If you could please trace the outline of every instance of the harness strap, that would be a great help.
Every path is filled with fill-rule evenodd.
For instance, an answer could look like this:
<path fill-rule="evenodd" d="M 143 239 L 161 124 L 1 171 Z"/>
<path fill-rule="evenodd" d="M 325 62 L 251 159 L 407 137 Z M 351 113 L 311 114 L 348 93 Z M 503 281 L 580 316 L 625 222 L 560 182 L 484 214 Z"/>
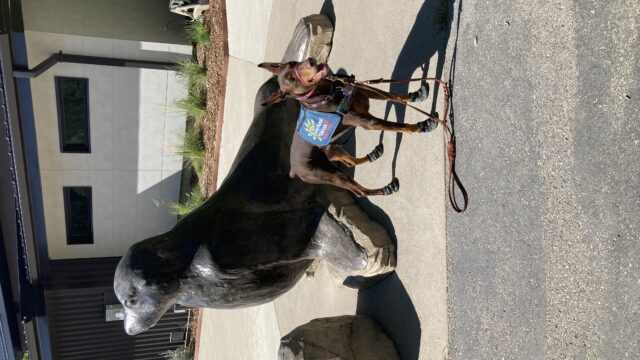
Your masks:
<path fill-rule="evenodd" d="M 468 204 L 468 194 L 457 174 L 455 168 L 456 148 L 455 141 L 455 137 L 447 123 L 447 116 L 449 112 L 450 94 L 448 86 L 446 82 L 437 78 L 417 78 L 397 80 L 395 79 L 379 79 L 360 81 L 355 81 L 355 85 L 376 93 L 386 98 L 390 101 L 403 104 L 441 123 L 444 129 L 443 133 L 449 165 L 448 178 L 448 196 L 453 209 L 459 213 L 466 211 Z M 415 81 L 433 81 L 437 82 L 443 87 L 445 104 L 444 116 L 441 119 L 418 108 L 401 99 L 392 98 L 386 93 L 368 84 L 393 83 L 406 83 Z M 463 203 L 460 207 L 455 196 L 455 188 L 458 188 L 463 198 Z"/>
<path fill-rule="evenodd" d="M 326 96 L 318 96 L 319 101 L 311 102 L 303 101 L 299 99 L 298 100 L 306 107 L 315 108 L 328 103 L 333 99 L 333 97 L 329 95 L 324 95 Z"/>

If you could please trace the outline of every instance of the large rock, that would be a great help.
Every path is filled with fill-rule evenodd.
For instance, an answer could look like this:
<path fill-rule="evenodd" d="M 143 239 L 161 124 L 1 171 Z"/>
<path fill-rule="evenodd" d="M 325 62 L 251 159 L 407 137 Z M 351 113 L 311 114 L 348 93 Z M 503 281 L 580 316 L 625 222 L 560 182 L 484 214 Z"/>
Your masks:
<path fill-rule="evenodd" d="M 296 27 L 291 41 L 285 52 L 282 62 L 295 61 L 301 61 L 308 57 L 312 57 L 321 62 L 326 62 L 330 53 L 334 27 L 330 20 L 326 15 L 320 14 L 315 14 L 305 17 L 299 21 Z"/>
<path fill-rule="evenodd" d="M 304 325 L 298 327 L 282 338 L 278 354 L 278 360 L 397 360 L 399 356 L 394 344 L 375 321 L 365 316 L 358 315 L 356 316 L 344 316 L 316 319 Z"/>

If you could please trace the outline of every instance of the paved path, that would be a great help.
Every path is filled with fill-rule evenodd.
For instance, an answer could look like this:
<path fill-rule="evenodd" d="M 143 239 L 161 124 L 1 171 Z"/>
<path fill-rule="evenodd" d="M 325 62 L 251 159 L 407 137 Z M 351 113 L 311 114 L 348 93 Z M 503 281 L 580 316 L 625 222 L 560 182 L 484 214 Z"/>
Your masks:
<path fill-rule="evenodd" d="M 297 326 L 317 317 L 359 313 L 368 314 L 379 321 L 396 343 L 404 359 L 444 359 L 447 352 L 447 322 L 445 242 L 445 211 L 442 134 L 439 128 L 434 134 L 398 137 L 394 134 L 384 134 L 385 156 L 375 163 L 361 166 L 355 172 L 355 178 L 365 186 L 377 187 L 389 183 L 394 173 L 401 179 L 401 192 L 394 196 L 372 198 L 363 202 L 371 215 L 386 226 L 398 241 L 398 267 L 396 273 L 372 289 L 360 292 L 343 287 L 331 279 L 323 265 L 313 279 L 304 279 L 291 291 L 272 303 L 264 305 L 258 310 L 205 311 L 199 359 L 274 359 L 279 338 Z M 448 32 L 438 31 L 435 16 L 437 9 L 435 2 L 423 3 L 410 1 L 376 2 L 374 7 L 366 0 L 343 2 L 273 0 L 270 14 L 263 13 L 270 7 L 263 6 L 259 17 L 249 3 L 227 2 L 230 50 L 230 59 L 221 152 L 220 179 L 224 178 L 252 118 L 253 100 L 257 89 L 267 77 L 267 73 L 254 67 L 263 53 L 264 61 L 280 61 L 299 18 L 322 11 L 335 18 L 334 46 L 328 63 L 335 72 L 343 68 L 361 78 L 422 76 L 424 72 L 432 75 L 443 70 L 443 50 L 447 42 Z M 372 103 L 372 113 L 393 121 L 417 122 L 423 119 L 416 113 L 385 106 L 383 102 Z M 358 130 L 350 146 L 360 155 L 368 153 L 379 141 L 381 133 Z M 251 33 L 254 37 L 235 35 L 243 31 Z M 434 102 L 430 98 L 425 105 L 429 109 Z M 261 54 L 259 46 L 266 46 Z M 408 91 L 399 87 L 395 91 Z"/>
<path fill-rule="evenodd" d="M 452 359 L 640 359 L 640 251 L 638 231 L 640 223 L 640 144 L 639 31 L 640 1 L 611 2 L 588 1 L 507 1 L 457 0 L 455 7 L 462 6 L 454 88 L 455 129 L 458 136 L 458 169 L 472 200 L 467 215 L 448 214 L 447 225 Z"/>

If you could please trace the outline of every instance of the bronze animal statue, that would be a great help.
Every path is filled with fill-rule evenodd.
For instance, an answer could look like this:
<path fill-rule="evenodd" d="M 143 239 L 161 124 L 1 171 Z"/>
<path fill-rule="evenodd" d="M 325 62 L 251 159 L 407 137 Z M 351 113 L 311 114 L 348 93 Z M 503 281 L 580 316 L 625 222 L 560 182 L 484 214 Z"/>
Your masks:
<path fill-rule="evenodd" d="M 346 274 L 355 276 L 352 285 L 369 284 L 359 280 L 393 271 L 395 264 L 394 246 L 386 230 L 366 216 L 346 191 L 307 183 L 290 177 L 289 159 L 295 124 L 290 120 L 298 115 L 299 105 L 293 100 L 287 100 L 260 110 L 254 118 L 229 174 L 221 186 L 204 204 L 182 219 L 168 232 L 139 242 L 131 246 L 118 265 L 114 280 L 114 290 L 125 311 L 125 329 L 128 334 L 137 334 L 152 327 L 167 309 L 176 304 L 192 307 L 227 308 L 251 306 L 270 301 L 292 288 L 314 261 L 325 260 Z M 260 89 L 257 101 L 261 102 L 279 86 L 273 77 Z"/>

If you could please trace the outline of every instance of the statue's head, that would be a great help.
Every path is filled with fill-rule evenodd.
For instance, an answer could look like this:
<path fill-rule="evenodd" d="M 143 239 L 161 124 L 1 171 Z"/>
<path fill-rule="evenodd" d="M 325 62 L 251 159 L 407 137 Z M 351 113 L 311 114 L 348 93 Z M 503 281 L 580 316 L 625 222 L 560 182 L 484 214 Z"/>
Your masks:
<path fill-rule="evenodd" d="M 160 236 L 144 240 L 131 246 L 127 252 L 120 261 L 117 267 L 114 279 L 114 290 L 117 297 L 125 309 L 125 317 L 124 321 L 125 331 L 131 336 L 147 330 L 156 324 L 163 314 L 177 301 L 179 294 L 179 277 L 184 271 L 184 258 L 180 258 L 179 254 L 172 250 L 171 241 L 165 234 Z"/>

